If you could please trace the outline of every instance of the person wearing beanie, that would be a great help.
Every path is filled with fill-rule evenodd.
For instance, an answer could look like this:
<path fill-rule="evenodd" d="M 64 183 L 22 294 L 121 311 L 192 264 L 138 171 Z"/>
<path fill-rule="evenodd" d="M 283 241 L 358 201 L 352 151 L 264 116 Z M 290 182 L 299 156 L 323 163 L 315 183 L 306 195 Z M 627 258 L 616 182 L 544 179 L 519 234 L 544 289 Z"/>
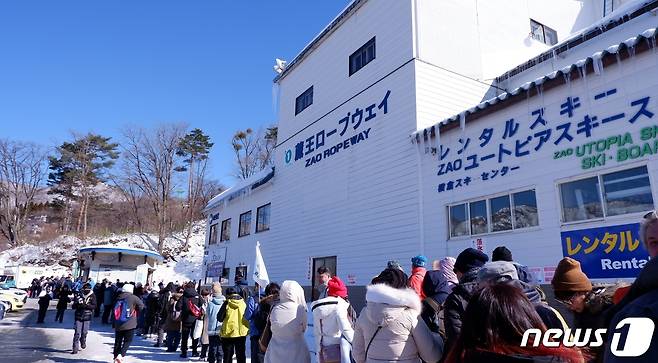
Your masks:
<path fill-rule="evenodd" d="M 459 285 L 455 286 L 452 292 L 446 299 L 444 306 L 444 313 L 446 336 L 446 346 L 449 352 L 449 350 L 455 342 L 461 330 L 463 316 L 468 302 L 478 287 L 477 279 L 478 271 L 488 260 L 488 256 L 479 250 L 472 248 L 467 248 L 460 253 L 457 258 L 454 265 L 454 271 L 459 281 Z"/>
<path fill-rule="evenodd" d="M 493 250 L 492 255 L 491 262 L 504 261 L 513 263 L 516 269 L 519 280 L 532 285 L 538 285 L 534 277 L 530 272 L 527 266 L 519 264 L 513 260 L 513 256 L 511 251 L 507 247 L 503 246 L 498 246 Z"/>
<path fill-rule="evenodd" d="M 518 275 L 516 269 L 512 263 L 504 260 L 499 260 L 485 263 L 482 268 L 479 269 L 477 277 L 478 285 L 479 288 L 501 282 L 514 280 L 518 280 Z"/>
<path fill-rule="evenodd" d="M 115 333 L 115 338 L 113 354 L 115 363 L 122 363 L 125 357 L 135 335 L 135 331 L 137 327 L 137 315 L 146 307 L 141 299 L 133 294 L 134 289 L 134 285 L 130 284 L 123 284 L 121 293 L 117 297 L 112 313 L 114 321 Z M 120 317 L 116 319 L 117 314 Z"/>
<path fill-rule="evenodd" d="M 341 358 L 341 362 L 350 362 L 350 353 L 354 334 L 353 325 L 350 315 L 350 311 L 353 311 L 347 298 L 347 288 L 341 279 L 334 275 L 327 283 L 327 297 L 316 301 L 311 306 L 314 324 L 314 335 L 317 353 L 331 348 L 327 347 L 338 345 L 340 348 Z"/>
<path fill-rule="evenodd" d="M 366 299 L 366 305 L 359 316 L 355 327 L 352 356 L 356 362 L 373 362 L 377 361 L 414 363 L 439 361 L 443 354 L 443 341 L 439 335 L 432 332 L 421 317 L 422 305 L 420 298 L 414 290 L 406 286 L 406 278 L 405 273 L 397 269 L 386 269 L 375 278 L 367 288 Z"/>
<path fill-rule="evenodd" d="M 393 268 L 398 269 L 402 271 L 404 271 L 404 270 L 400 264 L 397 260 L 391 260 L 387 262 L 387 268 Z"/>
<path fill-rule="evenodd" d="M 218 314 L 222 306 L 226 300 L 222 293 L 221 283 L 217 282 L 213 282 L 211 289 L 212 296 L 207 305 L 207 313 L 206 315 L 208 319 L 207 324 L 208 328 L 207 331 L 209 343 L 208 352 L 208 362 L 213 363 L 219 363 L 223 361 L 223 351 L 221 346 L 220 333 L 223 322 L 218 320 Z"/>
<path fill-rule="evenodd" d="M 587 275 L 582 271 L 580 262 L 570 257 L 565 257 L 557 265 L 551 284 L 553 288 L 556 301 L 566 306 L 573 314 L 573 329 L 596 329 L 607 328 L 606 319 L 609 310 L 614 306 L 612 297 L 621 284 L 604 284 L 593 286 Z M 591 353 L 595 362 L 601 362 L 603 357 L 603 347 L 591 348 Z"/>
<path fill-rule="evenodd" d="M 427 262 L 427 258 L 423 255 L 419 255 L 411 258 L 412 265 L 412 269 L 411 274 L 408 280 L 408 286 L 412 288 L 421 299 L 422 301 L 425 297 L 425 295 L 422 288 L 422 284 L 425 277 L 427 271 L 425 267 Z"/>

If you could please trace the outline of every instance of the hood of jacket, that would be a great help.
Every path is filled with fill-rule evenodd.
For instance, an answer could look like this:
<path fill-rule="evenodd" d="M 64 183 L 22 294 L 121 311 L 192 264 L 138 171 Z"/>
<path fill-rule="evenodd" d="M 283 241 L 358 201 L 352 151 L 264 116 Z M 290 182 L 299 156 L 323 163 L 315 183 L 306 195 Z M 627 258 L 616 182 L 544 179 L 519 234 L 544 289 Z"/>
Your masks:
<path fill-rule="evenodd" d="M 226 300 L 227 302 L 227 306 L 230 308 L 237 308 L 240 306 L 245 304 L 245 303 L 241 296 L 237 294 L 232 294 L 234 295 L 229 295 Z"/>
<path fill-rule="evenodd" d="M 221 306 L 226 300 L 226 298 L 222 295 L 218 296 L 216 296 L 211 299 L 209 303 L 215 305 Z"/>
<path fill-rule="evenodd" d="M 422 307 L 420 299 L 413 289 L 396 289 L 384 284 L 376 284 L 367 286 L 366 300 L 367 302 L 367 319 L 378 325 L 385 326 L 391 322 L 399 319 L 410 312 L 416 317 L 420 314 Z"/>
<path fill-rule="evenodd" d="M 530 284 L 520 280 L 513 280 L 508 283 L 513 285 L 519 289 L 524 293 L 531 303 L 536 304 L 542 302 L 542 296 L 539 291 L 535 287 L 535 285 Z"/>
<path fill-rule="evenodd" d="M 311 310 L 312 310 L 313 316 L 322 319 L 324 319 L 329 316 L 333 316 L 338 308 L 347 309 L 348 302 L 341 298 L 337 297 L 330 296 L 313 302 Z"/>
<path fill-rule="evenodd" d="M 185 290 L 184 288 L 183 296 L 187 298 L 192 298 L 197 296 L 198 295 L 195 289 L 191 288 L 186 288 Z"/>

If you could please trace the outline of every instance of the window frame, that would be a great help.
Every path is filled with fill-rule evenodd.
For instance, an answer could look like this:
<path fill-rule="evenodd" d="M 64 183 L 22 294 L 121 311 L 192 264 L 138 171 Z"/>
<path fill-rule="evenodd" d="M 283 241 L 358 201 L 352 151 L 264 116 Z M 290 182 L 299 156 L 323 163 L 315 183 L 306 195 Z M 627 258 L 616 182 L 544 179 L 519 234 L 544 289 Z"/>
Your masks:
<path fill-rule="evenodd" d="M 312 85 L 303 92 L 296 98 L 295 103 L 295 116 L 297 115 L 313 104 L 313 100 L 314 86 Z M 309 99 L 310 97 L 310 102 L 306 103 Z M 299 102 L 303 100 L 305 102 Z"/>
<path fill-rule="evenodd" d="M 270 229 L 271 209 L 271 202 L 266 204 L 265 204 L 257 208 L 256 223 L 256 233 L 264 232 L 269 230 Z M 268 207 L 268 219 L 267 228 L 263 229 L 259 229 L 260 223 L 260 212 L 264 207 Z"/>
<path fill-rule="evenodd" d="M 210 227 L 209 232 L 208 245 L 213 245 L 218 243 L 217 238 L 218 225 L 221 223 L 212 223 Z M 213 234 L 213 230 L 214 228 L 214 232 Z"/>
<path fill-rule="evenodd" d="M 647 162 L 633 163 L 579 175 L 558 180 L 554 183 L 557 191 L 558 204 L 560 209 L 559 212 L 560 224 L 566 226 L 592 222 L 609 220 L 624 219 L 635 216 L 643 215 L 646 211 L 634 212 L 622 214 L 608 215 L 608 209 L 605 200 L 603 181 L 603 176 L 633 169 L 644 167 L 647 171 L 647 175 L 649 179 L 649 187 L 651 191 L 651 195 L 654 209 L 656 208 L 656 197 L 654 189 L 654 181 Z M 601 205 L 603 216 L 592 218 L 566 222 L 564 216 L 564 209 L 561 186 L 570 183 L 591 178 L 596 176 L 598 183 L 599 201 Z"/>
<path fill-rule="evenodd" d="M 531 38 L 535 40 L 543 43 L 549 46 L 553 46 L 559 43 L 558 34 L 556 30 L 534 19 L 530 18 L 530 34 Z M 532 30 L 533 26 L 534 25 L 541 29 L 541 35 L 542 39 L 536 39 Z M 547 30 L 554 35 L 555 43 L 549 43 L 546 36 Z"/>
<path fill-rule="evenodd" d="M 355 51 L 348 57 L 348 77 L 350 77 L 357 72 L 376 59 L 376 36 L 374 36 L 370 39 Z M 373 56 L 364 63 L 363 64 L 363 59 L 359 67 L 353 67 L 354 59 L 358 56 L 366 56 L 367 59 L 368 49 L 372 45 L 372 52 Z"/>
<path fill-rule="evenodd" d="M 247 236 L 251 234 L 251 215 L 252 211 L 250 210 L 241 214 L 240 213 L 239 219 L 238 238 Z M 247 216 L 245 215 L 249 215 L 249 224 L 246 231 L 247 232 L 243 231 L 243 216 Z"/>
<path fill-rule="evenodd" d="M 228 218 L 221 221 L 220 234 L 220 243 L 223 242 L 230 241 L 231 223 L 231 218 Z M 224 230 L 226 225 L 227 229 L 227 237 L 225 238 Z"/>
<path fill-rule="evenodd" d="M 536 186 L 529 186 L 524 188 L 520 188 L 470 199 L 458 202 L 448 204 L 446 207 L 448 220 L 447 221 L 447 236 L 448 240 L 454 240 L 465 239 L 473 237 L 478 237 L 518 231 L 526 231 L 541 228 L 540 223 L 540 213 L 537 198 L 537 190 Z M 535 196 L 535 202 L 537 205 L 537 225 L 524 227 L 516 227 L 515 203 L 513 196 L 515 193 L 533 191 Z M 499 198 L 507 195 L 510 205 L 510 211 L 512 228 L 507 230 L 493 231 L 493 223 L 491 213 L 491 199 Z M 488 221 L 487 226 L 487 232 L 475 234 L 472 233 L 471 221 L 470 204 L 485 201 Z M 451 207 L 462 205 L 466 204 L 466 219 L 468 227 L 468 233 L 460 236 L 452 236 L 451 215 Z"/>

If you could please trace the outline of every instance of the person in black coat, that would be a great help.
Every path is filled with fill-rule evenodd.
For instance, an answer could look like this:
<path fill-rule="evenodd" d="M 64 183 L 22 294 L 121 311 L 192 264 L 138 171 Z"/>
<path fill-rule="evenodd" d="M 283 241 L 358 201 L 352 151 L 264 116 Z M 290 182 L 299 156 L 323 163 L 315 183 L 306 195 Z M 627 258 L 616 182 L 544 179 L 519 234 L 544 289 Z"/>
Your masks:
<path fill-rule="evenodd" d="M 93 291 L 97 303 L 95 308 L 94 311 L 94 317 L 99 317 L 100 315 L 101 307 L 102 303 L 101 303 L 104 297 L 104 292 L 107 280 L 103 279 L 104 280 L 100 283 L 96 283 L 94 287 L 93 286 Z"/>
<path fill-rule="evenodd" d="M 43 289 L 39 295 L 38 306 L 39 304 L 38 318 L 37 323 L 44 323 L 45 316 L 51 300 L 52 300 L 52 297 L 50 293 Z"/>
<path fill-rule="evenodd" d="M 63 321 L 63 317 L 68 305 L 71 301 L 70 297 L 71 291 L 64 285 L 60 290 L 58 296 L 58 301 L 56 307 L 56 311 L 57 311 L 55 319 L 56 323 L 58 320 L 61 324 Z"/>
<path fill-rule="evenodd" d="M 92 291 L 89 283 L 85 283 L 82 287 L 82 290 L 78 293 L 76 295 L 72 306 L 75 311 L 74 315 L 75 319 L 75 331 L 73 341 L 72 354 L 77 354 L 80 349 L 86 349 L 86 339 L 94 311 L 96 309 L 97 303 L 96 295 Z"/>
<path fill-rule="evenodd" d="M 455 286 L 452 292 L 447 298 L 444 304 L 444 313 L 446 336 L 446 351 L 449 351 L 459 335 L 461 328 L 463 316 L 470 299 L 478 287 L 477 278 L 478 271 L 488 260 L 488 256 L 475 248 L 467 248 L 459 254 L 455 263 L 454 270 L 459 280 L 459 284 Z"/>
<path fill-rule="evenodd" d="M 188 343 L 188 338 L 192 338 L 192 356 L 195 357 L 200 356 L 197 350 L 199 339 L 193 339 L 194 328 L 197 318 L 189 307 L 195 306 L 201 309 L 202 303 L 198 294 L 194 287 L 194 282 L 187 282 L 182 298 L 177 303 L 175 307 L 176 311 L 181 311 L 181 323 L 182 327 L 181 332 L 181 352 L 180 357 L 185 358 L 187 357 Z"/>

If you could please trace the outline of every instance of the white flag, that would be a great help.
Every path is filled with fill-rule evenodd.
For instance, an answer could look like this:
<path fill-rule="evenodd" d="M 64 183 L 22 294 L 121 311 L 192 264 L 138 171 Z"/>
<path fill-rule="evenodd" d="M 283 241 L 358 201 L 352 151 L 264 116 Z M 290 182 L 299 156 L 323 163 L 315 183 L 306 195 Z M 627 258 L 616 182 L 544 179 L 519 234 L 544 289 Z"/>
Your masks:
<path fill-rule="evenodd" d="M 256 254 L 254 266 L 255 266 L 253 274 L 253 280 L 257 283 L 263 288 L 269 284 L 269 278 L 263 258 L 260 249 L 260 244 L 257 240 L 256 249 Z"/>

